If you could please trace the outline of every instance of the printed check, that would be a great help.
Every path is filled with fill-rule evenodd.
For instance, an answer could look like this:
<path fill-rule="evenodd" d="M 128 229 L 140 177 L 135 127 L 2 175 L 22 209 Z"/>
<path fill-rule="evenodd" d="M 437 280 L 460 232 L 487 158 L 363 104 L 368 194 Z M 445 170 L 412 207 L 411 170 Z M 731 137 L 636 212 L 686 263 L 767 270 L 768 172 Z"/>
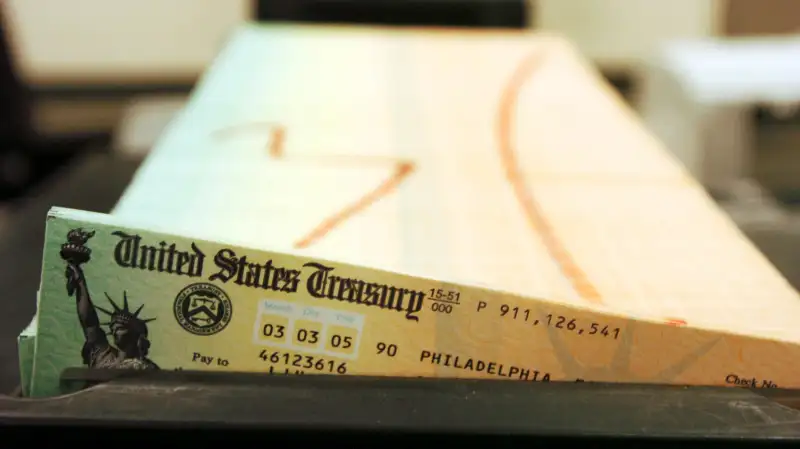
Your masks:
<path fill-rule="evenodd" d="M 36 331 L 20 338 L 22 375 L 32 372 L 34 396 L 58 394 L 58 377 L 65 368 L 83 366 L 134 369 L 197 369 L 280 373 L 497 378 L 525 381 L 594 381 L 764 387 L 798 387 L 800 296 L 645 128 L 579 52 L 564 39 L 536 32 L 399 29 L 337 26 L 249 25 L 237 31 L 195 88 L 189 102 L 149 154 L 110 216 L 55 208 L 48 220 Z"/>
<path fill-rule="evenodd" d="M 800 367 L 800 344 L 748 336 L 686 328 L 493 291 L 322 260 L 188 238 L 139 227 L 109 215 L 54 208 L 48 217 L 32 387 L 32 396 L 57 395 L 59 375 L 66 368 L 81 366 L 129 369 L 188 369 L 241 371 L 269 373 L 501 378 L 525 381 L 602 381 L 800 387 L 796 373 Z"/>

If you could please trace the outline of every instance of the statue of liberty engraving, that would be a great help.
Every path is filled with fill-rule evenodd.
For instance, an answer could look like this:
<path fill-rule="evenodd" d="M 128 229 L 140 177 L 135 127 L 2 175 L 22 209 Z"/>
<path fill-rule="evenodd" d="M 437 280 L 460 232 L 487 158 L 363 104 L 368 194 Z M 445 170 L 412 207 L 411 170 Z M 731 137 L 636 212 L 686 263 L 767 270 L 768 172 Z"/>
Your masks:
<path fill-rule="evenodd" d="M 86 246 L 87 241 L 94 236 L 94 231 L 86 232 L 80 228 L 69 231 L 66 242 L 62 245 L 60 255 L 67 264 L 65 273 L 67 294 L 76 298 L 77 313 L 85 338 L 85 342 L 82 351 L 83 363 L 91 368 L 130 369 L 160 369 L 157 365 L 147 357 L 150 345 L 147 324 L 156 318 L 144 319 L 139 316 L 144 305 L 139 306 L 135 311 L 130 311 L 127 294 L 123 291 L 123 304 L 121 308 L 105 293 L 112 310 L 107 310 L 93 304 L 82 267 L 91 257 L 91 249 Z M 98 310 L 109 317 L 108 323 L 100 323 Z M 109 341 L 107 335 L 113 337 L 113 345 Z M 109 332 L 105 331 L 102 326 L 108 326 Z"/>

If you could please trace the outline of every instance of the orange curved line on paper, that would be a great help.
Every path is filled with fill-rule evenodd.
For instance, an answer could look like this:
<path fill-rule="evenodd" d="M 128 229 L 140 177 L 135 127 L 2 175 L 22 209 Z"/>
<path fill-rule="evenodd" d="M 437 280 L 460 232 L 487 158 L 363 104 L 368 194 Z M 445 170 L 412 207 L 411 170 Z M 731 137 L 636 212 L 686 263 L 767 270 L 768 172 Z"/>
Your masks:
<path fill-rule="evenodd" d="M 326 219 L 308 234 L 294 244 L 295 248 L 306 248 L 320 239 L 347 220 L 370 206 L 378 201 L 383 197 L 389 194 L 399 186 L 405 178 L 409 176 L 414 169 L 414 164 L 410 162 L 402 162 L 397 164 L 396 168 L 391 177 L 383 182 L 378 187 L 350 205 Z"/>
<path fill-rule="evenodd" d="M 685 326 L 688 324 L 685 320 L 681 319 L 674 318 L 671 318 L 664 321 L 669 325 L 681 327 L 679 326 Z"/>
<path fill-rule="evenodd" d="M 264 121 L 262 122 L 255 121 L 226 127 L 215 130 L 211 133 L 212 138 L 223 139 L 231 134 L 254 130 L 261 131 L 265 128 L 269 128 L 272 134 L 272 137 L 267 145 L 267 149 L 270 156 L 277 159 L 283 157 L 283 151 L 285 135 L 285 127 L 276 123 Z"/>
<path fill-rule="evenodd" d="M 324 220 L 307 234 L 294 243 L 294 247 L 299 249 L 306 248 L 320 240 L 326 235 L 349 219 L 366 209 L 396 189 L 413 171 L 415 167 L 413 162 L 370 156 L 322 155 L 318 155 L 309 160 L 327 163 L 332 163 L 350 166 L 364 164 L 371 165 L 377 163 L 383 164 L 390 163 L 396 165 L 391 177 L 359 199 Z M 274 159 L 285 159 L 286 127 L 270 122 L 252 122 L 246 124 L 220 129 L 213 133 L 216 138 L 224 137 L 232 132 L 246 130 L 250 128 L 258 128 L 269 127 L 272 134 L 267 150 L 270 157 Z"/>
<path fill-rule="evenodd" d="M 558 237 L 553 226 L 548 219 L 526 185 L 525 178 L 517 160 L 516 153 L 512 140 L 512 126 L 514 122 L 514 111 L 521 88 L 536 70 L 541 67 L 545 54 L 538 52 L 525 58 L 517 67 L 502 93 L 498 110 L 497 127 L 499 151 L 505 173 L 530 227 L 538 234 L 546 248 L 579 295 L 586 301 L 597 304 L 603 304 L 601 295 Z"/>
<path fill-rule="evenodd" d="M 285 129 L 283 126 L 277 126 L 273 128 L 273 137 L 270 142 L 269 148 L 268 149 L 270 156 L 277 159 L 282 157 L 284 151 Z"/>

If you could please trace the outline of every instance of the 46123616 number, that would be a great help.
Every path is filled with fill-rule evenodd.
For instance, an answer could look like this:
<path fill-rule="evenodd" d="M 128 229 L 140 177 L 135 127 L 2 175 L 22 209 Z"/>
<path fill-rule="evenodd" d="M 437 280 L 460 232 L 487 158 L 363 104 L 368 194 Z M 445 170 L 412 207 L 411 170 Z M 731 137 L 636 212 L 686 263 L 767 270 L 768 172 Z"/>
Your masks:
<path fill-rule="evenodd" d="M 308 355 L 286 352 L 262 350 L 259 355 L 259 358 L 268 363 L 275 365 L 279 365 L 320 372 L 339 374 L 347 374 L 347 366 L 346 362 L 339 362 L 335 360 L 316 357 Z"/>

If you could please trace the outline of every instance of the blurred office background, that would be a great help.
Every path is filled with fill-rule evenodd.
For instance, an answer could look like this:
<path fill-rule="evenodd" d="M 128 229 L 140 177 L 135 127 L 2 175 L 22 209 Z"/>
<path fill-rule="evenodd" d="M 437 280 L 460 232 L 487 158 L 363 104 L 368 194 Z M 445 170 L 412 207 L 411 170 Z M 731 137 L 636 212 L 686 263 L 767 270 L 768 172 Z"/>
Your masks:
<path fill-rule="evenodd" d="M 556 31 L 570 38 L 641 115 L 645 123 L 689 169 L 739 225 L 796 287 L 800 287 L 800 153 L 800 33 L 800 1 L 788 0 L 170 0 L 6 0 L 1 2 L 0 81 L 0 253 L 7 263 L 0 272 L 5 314 L 17 317 L 0 337 L 0 358 L 5 358 L 6 346 L 33 314 L 45 212 L 53 204 L 108 212 L 168 121 L 181 109 L 194 83 L 220 50 L 232 30 L 246 21 L 336 22 L 526 28 Z"/>
<path fill-rule="evenodd" d="M 794 274 L 794 241 L 796 204 L 800 202 L 800 119 L 796 107 L 800 98 L 800 33 L 800 2 L 793 0 L 304 0 L 141 0 L 134 2 L 119 0 L 6 0 L 0 3 L 3 31 L 0 83 L 3 101 L 0 122 L 0 230 L 34 198 L 84 166 L 85 155 L 99 153 L 134 161 L 143 157 L 174 114 L 179 111 L 196 80 L 214 58 L 233 29 L 247 21 L 336 22 L 526 28 L 556 31 L 568 37 L 599 69 L 641 115 L 645 122 L 734 218 L 799 286 L 800 268 Z M 93 206 L 92 200 L 110 189 L 93 189 L 81 206 L 100 209 L 110 207 L 118 192 Z M 93 175 L 98 186 L 111 175 Z M 80 190 L 74 182 L 71 189 L 59 188 L 58 192 Z"/>

